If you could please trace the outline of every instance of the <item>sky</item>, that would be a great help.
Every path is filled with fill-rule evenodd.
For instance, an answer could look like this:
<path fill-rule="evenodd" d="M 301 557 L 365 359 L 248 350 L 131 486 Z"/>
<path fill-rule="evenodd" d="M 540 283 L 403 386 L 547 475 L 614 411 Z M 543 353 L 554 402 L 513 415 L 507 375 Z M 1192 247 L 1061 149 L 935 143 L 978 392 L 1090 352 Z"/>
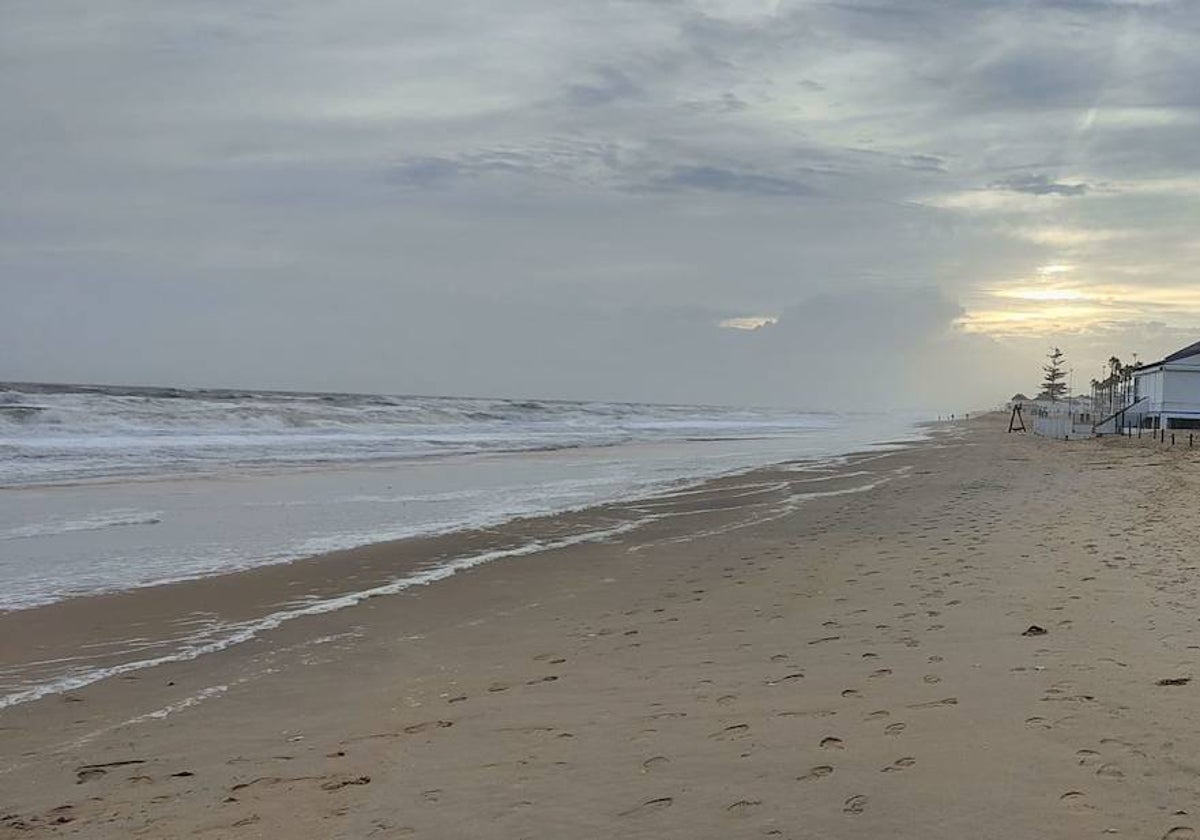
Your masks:
<path fill-rule="evenodd" d="M 1200 338 L 1200 50 L 1200 3 L 1163 0 L 844 0 L 460 0 L 456 2 L 145 0 L 6 0 L 0 39 L 0 380 L 131 383 L 960 411 L 1036 390 L 1046 351 L 1061 346 L 1080 392 L 1109 356 L 1150 361 Z"/>

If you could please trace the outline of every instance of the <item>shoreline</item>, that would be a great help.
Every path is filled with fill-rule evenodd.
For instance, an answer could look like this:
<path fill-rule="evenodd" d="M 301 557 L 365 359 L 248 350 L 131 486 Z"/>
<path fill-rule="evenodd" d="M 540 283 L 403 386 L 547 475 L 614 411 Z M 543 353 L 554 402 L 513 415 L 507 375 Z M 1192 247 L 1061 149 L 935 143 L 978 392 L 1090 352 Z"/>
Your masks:
<path fill-rule="evenodd" d="M 714 476 L 683 479 L 627 498 L 539 514 L 521 515 L 492 524 L 374 542 L 205 575 L 149 583 L 124 589 L 81 594 L 42 604 L 0 612 L 0 714 L 8 708 L 158 665 L 192 660 L 249 641 L 287 621 L 353 606 L 369 598 L 396 594 L 410 587 L 427 585 L 476 565 L 620 536 L 655 521 L 632 513 L 642 506 L 718 491 L 740 481 L 754 483 L 756 476 L 792 470 L 831 471 L 836 464 L 857 461 L 922 443 L 937 433 L 935 423 L 914 426 L 924 436 L 914 440 L 879 442 L 868 449 L 728 471 Z M 149 633 L 164 644 L 150 648 L 155 655 L 139 660 L 117 653 L 110 664 L 95 666 L 86 674 L 65 673 L 45 685 L 14 684 L 22 669 L 20 646 L 3 640 L 39 638 L 40 659 L 60 663 L 72 659 L 74 651 L 97 640 L 79 633 L 79 628 L 103 624 L 115 640 L 132 625 L 157 627 Z M 185 637 L 172 629 L 191 616 L 208 614 L 216 632 Z M 362 582 L 357 589 L 339 589 L 339 573 Z M 220 615 L 203 605 L 220 603 Z"/>
<path fill-rule="evenodd" d="M 534 452 L 517 452 L 366 463 L 345 463 L 321 469 L 281 470 L 180 479 L 0 489 L 0 541 L 8 586 L 0 595 L 0 612 L 40 607 L 68 599 L 131 590 L 301 560 L 329 552 L 400 539 L 424 538 L 498 526 L 515 519 L 582 511 L 596 506 L 635 499 L 785 460 L 820 458 L 869 446 L 892 432 L 919 438 L 920 430 L 908 425 L 904 430 L 850 428 L 770 441 L 732 440 L 719 444 L 672 441 Z"/>

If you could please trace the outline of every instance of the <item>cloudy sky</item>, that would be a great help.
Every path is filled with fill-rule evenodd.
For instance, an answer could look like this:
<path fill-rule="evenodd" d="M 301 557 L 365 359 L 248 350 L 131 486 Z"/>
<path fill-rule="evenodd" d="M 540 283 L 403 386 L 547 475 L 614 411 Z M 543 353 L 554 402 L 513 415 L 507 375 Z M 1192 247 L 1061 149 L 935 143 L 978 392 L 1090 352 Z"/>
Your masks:
<path fill-rule="evenodd" d="M 844 0 L 459 0 L 455 2 L 7 0 L 0 35 L 0 379 L 281 387 L 401 392 L 964 409 L 1037 387 L 1039 358 L 1052 343 L 1063 347 L 1083 388 L 1108 356 L 1154 358 L 1200 338 L 1200 4 L 1163 0 Z"/>

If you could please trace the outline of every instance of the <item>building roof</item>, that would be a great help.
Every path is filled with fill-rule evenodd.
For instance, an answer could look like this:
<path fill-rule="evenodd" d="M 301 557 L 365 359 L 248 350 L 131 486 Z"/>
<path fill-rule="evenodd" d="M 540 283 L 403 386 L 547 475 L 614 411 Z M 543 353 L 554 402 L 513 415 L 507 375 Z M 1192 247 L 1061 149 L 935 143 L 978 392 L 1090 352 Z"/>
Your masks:
<path fill-rule="evenodd" d="M 1160 366 L 1170 362 L 1178 361 L 1196 356 L 1200 356 L 1200 340 L 1173 353 L 1158 361 L 1142 365 L 1135 369 L 1135 371 L 1141 371 L 1146 370 Z"/>
<path fill-rule="evenodd" d="M 1200 355 L 1200 340 L 1164 358 L 1162 362 L 1167 362 L 1176 361 L 1193 356 Z"/>

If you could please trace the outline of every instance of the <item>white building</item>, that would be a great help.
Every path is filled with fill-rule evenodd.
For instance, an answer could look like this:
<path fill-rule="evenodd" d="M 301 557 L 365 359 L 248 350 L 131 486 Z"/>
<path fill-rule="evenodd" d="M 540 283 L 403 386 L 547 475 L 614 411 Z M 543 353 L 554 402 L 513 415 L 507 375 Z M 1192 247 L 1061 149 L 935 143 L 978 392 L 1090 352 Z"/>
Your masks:
<path fill-rule="evenodd" d="M 1125 413 L 1125 422 L 1120 425 L 1158 429 L 1200 429 L 1200 342 L 1196 342 L 1157 362 L 1141 366 L 1133 372 L 1134 382 L 1133 402 Z"/>

